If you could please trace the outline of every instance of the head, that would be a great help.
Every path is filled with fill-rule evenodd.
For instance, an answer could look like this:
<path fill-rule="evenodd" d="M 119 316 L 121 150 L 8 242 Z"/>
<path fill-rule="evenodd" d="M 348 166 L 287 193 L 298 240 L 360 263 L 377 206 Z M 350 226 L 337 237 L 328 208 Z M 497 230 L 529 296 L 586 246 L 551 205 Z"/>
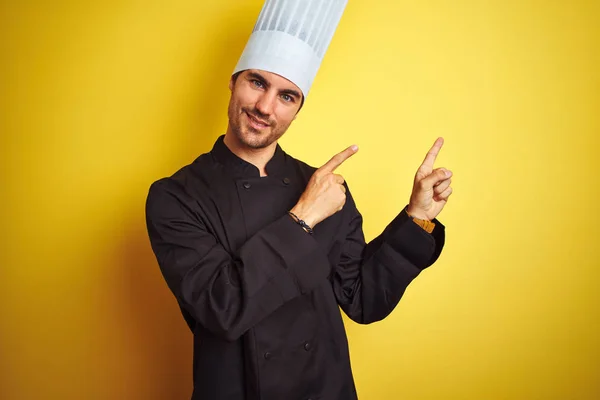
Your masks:
<path fill-rule="evenodd" d="M 229 85 L 231 96 L 228 109 L 229 124 L 227 134 L 232 135 L 239 144 L 245 147 L 253 149 L 259 149 L 267 147 L 276 142 L 286 131 L 296 116 L 303 104 L 304 97 L 301 90 L 295 84 L 279 75 L 262 70 L 250 69 L 232 75 Z"/>

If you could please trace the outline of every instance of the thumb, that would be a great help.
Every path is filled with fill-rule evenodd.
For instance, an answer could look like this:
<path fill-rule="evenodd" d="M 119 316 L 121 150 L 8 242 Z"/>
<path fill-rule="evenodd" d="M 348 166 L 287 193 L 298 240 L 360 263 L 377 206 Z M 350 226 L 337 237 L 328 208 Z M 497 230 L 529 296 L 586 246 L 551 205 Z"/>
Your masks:
<path fill-rule="evenodd" d="M 428 190 L 433 188 L 436 184 L 444 180 L 448 179 L 452 176 L 452 172 L 444 168 L 438 168 L 434 170 L 433 169 L 432 173 L 427 176 L 421 180 L 421 187 Z"/>

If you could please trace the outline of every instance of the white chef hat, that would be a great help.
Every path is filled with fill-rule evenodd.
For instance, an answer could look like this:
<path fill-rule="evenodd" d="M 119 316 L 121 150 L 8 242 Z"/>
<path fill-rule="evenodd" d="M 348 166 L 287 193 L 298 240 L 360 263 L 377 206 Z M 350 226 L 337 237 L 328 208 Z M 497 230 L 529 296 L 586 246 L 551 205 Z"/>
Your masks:
<path fill-rule="evenodd" d="M 266 0 L 249 40 L 234 70 L 233 74 L 248 69 L 259 69 L 277 74 L 289 80 L 295 84 L 302 90 L 304 97 L 307 95 L 347 3 L 347 0 Z"/>

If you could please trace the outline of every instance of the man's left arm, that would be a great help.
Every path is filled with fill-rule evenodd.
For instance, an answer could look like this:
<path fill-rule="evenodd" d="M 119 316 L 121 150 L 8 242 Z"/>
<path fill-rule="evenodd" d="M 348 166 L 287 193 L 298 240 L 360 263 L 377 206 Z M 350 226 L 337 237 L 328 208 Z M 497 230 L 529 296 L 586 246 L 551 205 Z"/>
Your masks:
<path fill-rule="evenodd" d="M 444 227 L 436 218 L 432 221 L 435 225 L 431 234 L 413 221 L 406 211 L 402 210 L 377 238 L 366 245 L 362 228 L 363 219 L 356 207 L 352 197 L 348 191 L 344 220 L 345 228 L 348 232 L 341 246 L 341 253 L 339 262 L 333 269 L 331 277 L 333 289 L 339 304 L 345 313 L 354 321 L 365 324 L 383 319 L 395 308 L 409 284 L 426 268 L 433 264 L 440 255 L 445 239 Z"/>
<path fill-rule="evenodd" d="M 362 227 L 362 218 L 348 190 L 344 212 L 342 229 L 347 233 L 343 241 L 340 258 L 331 275 L 334 292 L 341 307 L 350 318 L 360 323 L 368 323 L 384 319 L 395 307 L 410 283 L 421 271 L 434 263 L 439 256 L 444 245 L 445 235 L 444 226 L 436 218 L 447 202 L 452 192 L 451 183 L 452 172 L 443 168 L 434 169 L 433 165 L 443 144 L 443 138 L 438 138 L 417 170 L 409 203 L 386 228 L 382 234 L 368 244 L 365 243 Z"/>

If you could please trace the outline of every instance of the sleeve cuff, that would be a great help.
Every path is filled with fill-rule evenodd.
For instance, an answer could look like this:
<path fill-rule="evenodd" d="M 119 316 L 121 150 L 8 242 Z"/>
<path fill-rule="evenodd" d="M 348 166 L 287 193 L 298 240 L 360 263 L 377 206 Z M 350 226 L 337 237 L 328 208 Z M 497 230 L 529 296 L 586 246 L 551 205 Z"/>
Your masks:
<path fill-rule="evenodd" d="M 434 254 L 436 254 L 436 239 L 444 230 L 444 226 L 438 220 L 434 219 L 431 223 L 435 224 L 431 234 L 424 230 L 421 226 L 414 222 L 410 216 L 404 210 L 388 225 L 383 234 L 384 239 L 392 248 L 400 253 L 421 270 L 431 265 Z"/>

